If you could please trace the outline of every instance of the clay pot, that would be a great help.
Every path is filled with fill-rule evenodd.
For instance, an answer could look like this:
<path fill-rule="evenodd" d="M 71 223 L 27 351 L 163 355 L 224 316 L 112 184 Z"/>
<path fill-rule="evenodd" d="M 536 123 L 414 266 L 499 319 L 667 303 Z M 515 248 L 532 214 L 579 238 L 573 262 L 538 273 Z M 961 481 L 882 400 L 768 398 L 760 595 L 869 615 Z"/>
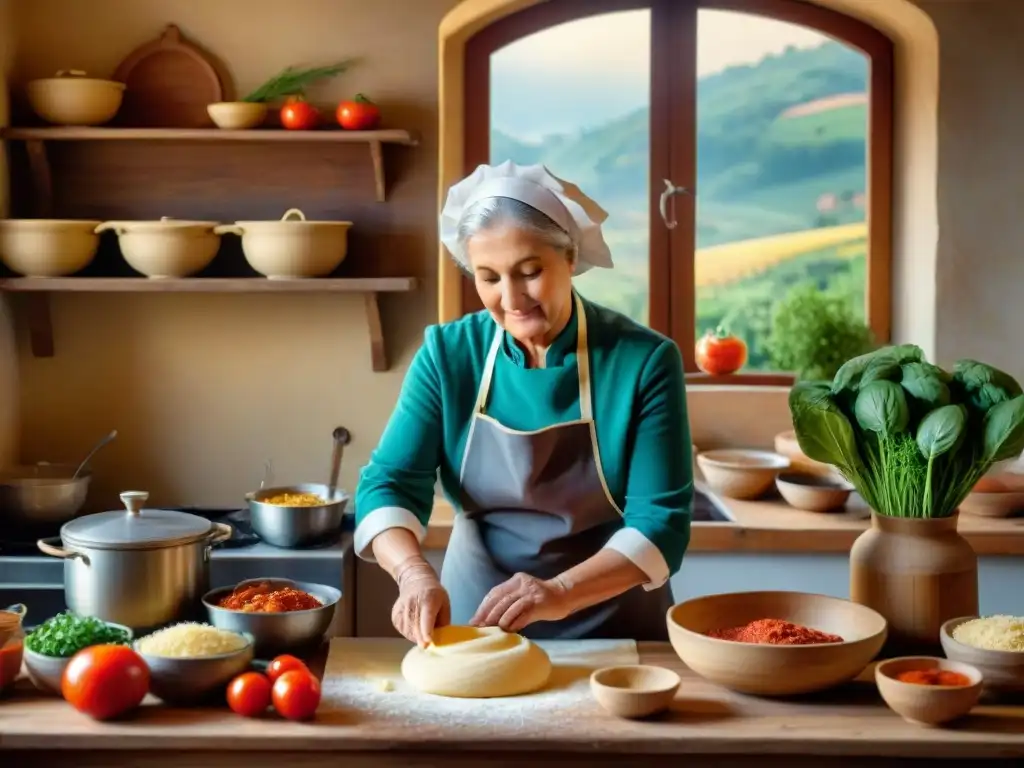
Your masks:
<path fill-rule="evenodd" d="M 940 647 L 939 633 L 943 623 L 951 618 L 979 615 L 977 556 L 970 544 L 957 532 L 958 513 L 944 519 L 913 519 L 889 517 L 872 513 L 872 527 L 857 538 L 850 552 L 850 596 L 853 601 L 872 608 L 884 616 L 890 628 L 885 653 L 917 653 L 936 652 Z"/>

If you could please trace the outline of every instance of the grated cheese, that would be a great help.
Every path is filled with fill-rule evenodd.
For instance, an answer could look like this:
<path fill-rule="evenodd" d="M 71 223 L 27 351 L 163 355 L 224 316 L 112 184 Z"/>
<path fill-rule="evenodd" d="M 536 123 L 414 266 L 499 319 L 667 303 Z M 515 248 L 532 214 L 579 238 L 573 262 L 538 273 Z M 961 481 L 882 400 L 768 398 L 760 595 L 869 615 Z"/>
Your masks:
<path fill-rule="evenodd" d="M 204 624 L 189 622 L 184 622 L 160 630 L 139 640 L 136 647 L 141 653 L 154 656 L 178 658 L 189 658 L 215 656 L 240 650 L 246 646 L 247 640 L 239 634 Z"/>
<path fill-rule="evenodd" d="M 956 641 L 979 649 L 1005 651 L 1024 651 L 1024 617 L 1004 615 L 995 615 L 970 620 L 954 628 L 952 636 Z"/>

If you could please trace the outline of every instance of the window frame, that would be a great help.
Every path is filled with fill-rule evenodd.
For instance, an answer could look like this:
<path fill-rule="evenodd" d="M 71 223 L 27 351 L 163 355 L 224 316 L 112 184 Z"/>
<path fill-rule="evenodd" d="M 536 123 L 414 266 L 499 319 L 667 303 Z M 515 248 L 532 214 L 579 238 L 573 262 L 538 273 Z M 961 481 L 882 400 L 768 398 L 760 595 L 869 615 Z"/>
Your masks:
<path fill-rule="evenodd" d="M 479 30 L 466 41 L 464 55 L 463 170 L 467 175 L 480 164 L 489 162 L 490 110 L 490 57 L 493 52 L 523 37 L 560 24 L 617 11 L 648 9 L 651 14 L 649 261 L 650 289 L 648 325 L 679 343 L 689 384 L 788 386 L 795 380 L 791 373 L 757 372 L 714 377 L 697 371 L 694 344 L 679 342 L 696 337 L 695 245 L 696 196 L 678 195 L 672 200 L 678 226 L 671 230 L 660 223 L 659 199 L 664 177 L 687 189 L 695 190 L 697 169 L 696 58 L 697 18 L 699 10 L 719 10 L 750 14 L 814 29 L 860 51 L 868 60 L 867 197 L 866 221 L 868 228 L 865 286 L 865 316 L 877 340 L 886 344 L 891 338 L 893 204 L 894 64 L 892 41 L 872 26 L 838 12 L 797 0 L 548 0 L 505 16 Z M 482 309 L 471 279 L 459 272 L 461 314 Z M 681 34 L 687 43 L 677 44 Z"/>

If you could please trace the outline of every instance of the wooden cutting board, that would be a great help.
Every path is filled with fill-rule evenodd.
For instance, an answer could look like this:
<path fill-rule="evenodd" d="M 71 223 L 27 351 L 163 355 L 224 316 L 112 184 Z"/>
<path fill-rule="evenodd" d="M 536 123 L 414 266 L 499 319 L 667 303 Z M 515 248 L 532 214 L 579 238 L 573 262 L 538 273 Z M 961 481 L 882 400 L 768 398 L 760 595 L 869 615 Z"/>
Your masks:
<path fill-rule="evenodd" d="M 208 104 L 225 100 L 227 85 L 216 61 L 199 47 L 185 39 L 176 25 L 170 24 L 158 38 L 137 48 L 128 55 L 115 71 L 114 79 L 126 84 L 124 101 L 116 119 L 119 125 L 134 127 L 204 128 L 213 125 L 206 109 Z"/>
<path fill-rule="evenodd" d="M 352 720 L 364 723 L 378 719 L 392 727 L 398 722 L 422 731 L 425 739 L 439 729 L 447 732 L 453 725 L 482 734 L 499 732 L 507 736 L 511 730 L 527 735 L 540 723 L 549 723 L 552 718 L 597 715 L 603 712 L 590 693 L 589 678 L 593 670 L 606 666 L 640 663 L 636 643 L 631 640 L 575 640 L 537 641 L 548 653 L 553 665 L 552 677 L 545 688 L 533 694 L 514 697 L 481 700 L 449 698 L 419 693 L 405 682 L 400 671 L 401 660 L 412 645 L 404 639 L 358 638 L 333 638 L 331 642 L 322 684 L 322 707 L 345 712 Z"/>

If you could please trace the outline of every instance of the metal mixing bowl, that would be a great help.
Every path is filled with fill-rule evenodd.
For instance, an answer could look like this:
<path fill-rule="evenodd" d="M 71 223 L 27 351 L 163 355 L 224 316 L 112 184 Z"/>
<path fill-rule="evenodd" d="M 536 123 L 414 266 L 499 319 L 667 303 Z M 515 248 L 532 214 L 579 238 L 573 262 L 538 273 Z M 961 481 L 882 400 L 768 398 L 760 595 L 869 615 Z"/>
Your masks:
<path fill-rule="evenodd" d="M 150 671 L 150 692 L 166 704 L 185 706 L 201 703 L 210 700 L 225 688 L 232 679 L 249 668 L 254 656 L 253 638 L 242 633 L 248 643 L 243 648 L 229 653 L 203 657 L 167 657 L 144 653 L 139 649 L 140 639 L 134 642 L 133 647 L 145 661 Z"/>
<path fill-rule="evenodd" d="M 256 534 L 267 543 L 282 548 L 299 548 L 315 544 L 340 531 L 349 496 L 339 488 L 330 493 L 327 484 L 300 484 L 261 489 L 248 496 L 251 525 Z M 262 501 L 282 493 L 311 493 L 328 500 L 327 504 L 305 507 L 291 507 L 268 504 Z"/>
<path fill-rule="evenodd" d="M 310 650 L 318 645 L 329 628 L 342 593 L 339 589 L 325 585 L 277 578 L 258 578 L 242 581 L 235 587 L 224 587 L 212 590 L 203 597 L 209 620 L 213 626 L 223 629 L 252 635 L 255 641 L 257 657 L 268 658 L 280 653 Z M 309 593 L 323 602 L 321 607 L 309 610 L 276 613 L 239 611 L 219 607 L 219 602 L 229 595 L 237 588 L 266 582 L 276 588 L 289 587 Z"/>
<path fill-rule="evenodd" d="M 72 481 L 77 465 L 51 464 L 42 463 L 34 465 L 12 467 L 0 469 L 0 509 L 3 513 L 5 524 L 12 527 L 37 528 L 47 526 L 58 526 L 76 517 L 85 503 L 91 479 L 91 473 L 85 471 Z"/>

